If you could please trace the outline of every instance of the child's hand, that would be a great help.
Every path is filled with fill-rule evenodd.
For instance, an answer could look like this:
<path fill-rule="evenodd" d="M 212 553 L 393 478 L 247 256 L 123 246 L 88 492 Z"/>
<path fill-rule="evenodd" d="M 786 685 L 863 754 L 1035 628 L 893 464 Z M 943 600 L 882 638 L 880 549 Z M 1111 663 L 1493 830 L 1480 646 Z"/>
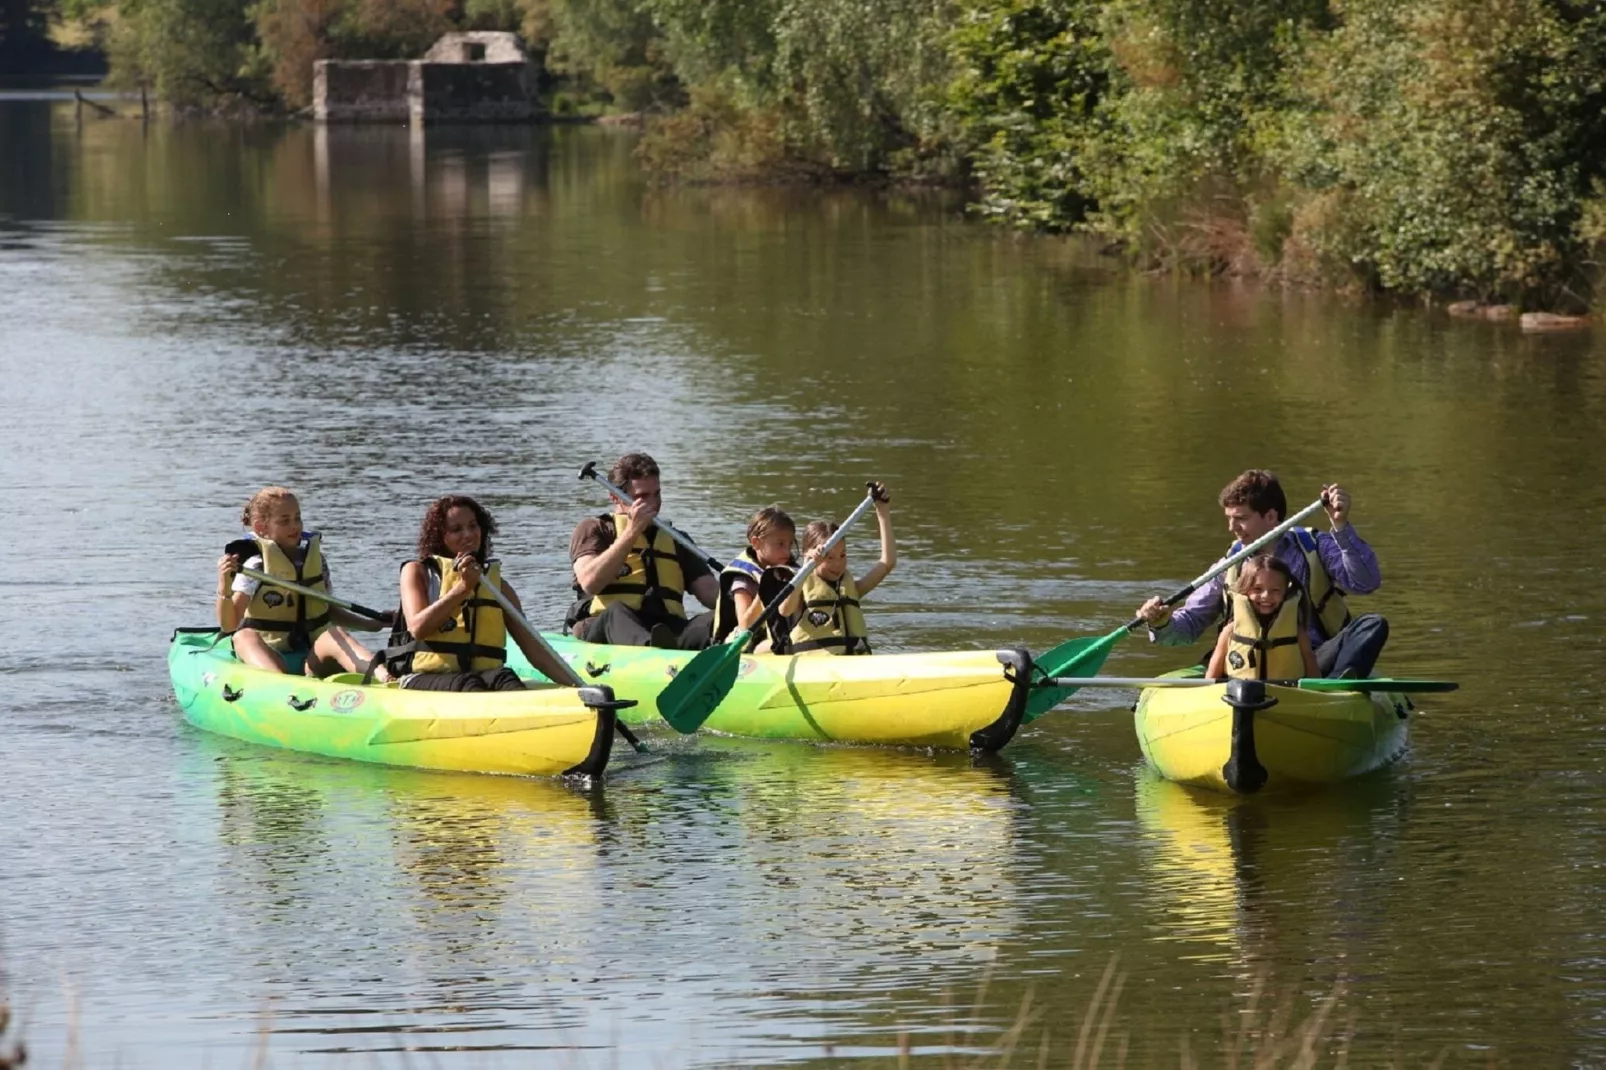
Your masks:
<path fill-rule="evenodd" d="M 871 496 L 879 510 L 884 505 L 890 505 L 890 492 L 882 481 L 872 481 L 867 485 Z"/>
<path fill-rule="evenodd" d="M 219 592 L 219 597 L 228 597 L 232 586 L 233 578 L 240 568 L 240 563 L 238 557 L 232 554 L 226 554 L 218 560 Z"/>
<path fill-rule="evenodd" d="M 818 562 L 822 557 L 823 543 L 810 548 L 804 553 L 805 563 Z"/>

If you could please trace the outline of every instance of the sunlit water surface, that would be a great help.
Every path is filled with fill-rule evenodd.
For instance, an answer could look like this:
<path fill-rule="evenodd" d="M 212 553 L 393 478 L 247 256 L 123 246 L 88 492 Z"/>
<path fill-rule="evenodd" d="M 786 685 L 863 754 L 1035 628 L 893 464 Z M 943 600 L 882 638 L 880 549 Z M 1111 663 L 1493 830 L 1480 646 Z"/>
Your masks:
<path fill-rule="evenodd" d="M 972 224 L 942 195 L 649 189 L 637 175 L 628 138 L 590 129 L 407 132 L 74 120 L 70 104 L 0 101 L 0 475 L 8 562 L 0 570 L 0 965 L 38 1066 L 323 1066 L 344 1052 L 377 1066 L 430 1065 L 700 1066 L 896 1055 L 940 1066 L 988 1049 L 1066 1066 L 1107 966 L 1122 979 L 1103 1065 L 1224 1065 L 1240 1024 L 1283 1006 L 1299 1021 L 1332 996 L 1353 1065 L 1595 1065 L 1606 1061 L 1606 846 L 1602 842 L 1606 375 L 1594 335 L 1524 338 L 1510 328 L 1322 298 L 1128 276 L 1073 243 L 1018 239 Z M 374 769 L 260 749 L 193 731 L 181 721 L 162 663 L 171 628 L 207 620 L 217 555 L 252 489 L 286 482 L 325 537 L 338 588 L 368 604 L 389 604 L 425 502 L 448 490 L 478 494 L 498 516 L 505 568 L 537 618 L 555 623 L 566 604 L 567 532 L 601 504 L 576 470 L 642 448 L 664 465 L 668 515 L 721 555 L 736 551 L 749 512 L 777 500 L 802 519 L 846 513 L 872 476 L 892 485 L 901 563 L 872 600 L 871 626 L 883 650 L 994 647 L 1106 632 L 1142 599 L 1202 571 L 1225 542 L 1214 492 L 1242 467 L 1273 465 L 1301 503 L 1334 478 L 1354 491 L 1356 527 L 1380 550 L 1387 585 L 1364 604 L 1395 624 L 1385 671 L 1463 680 L 1463 691 L 1424 703 L 1402 764 L 1342 790 L 1235 805 L 1188 794 L 1143 773 L 1124 692 L 1083 693 L 987 763 L 944 755 L 652 735 L 653 760 L 616 769 L 601 787 Z M 1181 658 L 1129 640 L 1108 665 L 1125 676 L 1159 672 Z"/>

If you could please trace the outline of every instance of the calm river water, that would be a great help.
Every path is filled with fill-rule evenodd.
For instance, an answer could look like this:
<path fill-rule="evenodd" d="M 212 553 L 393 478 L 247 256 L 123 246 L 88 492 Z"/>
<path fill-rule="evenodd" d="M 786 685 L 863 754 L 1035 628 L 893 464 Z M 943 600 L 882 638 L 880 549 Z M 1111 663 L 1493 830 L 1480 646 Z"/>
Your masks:
<path fill-rule="evenodd" d="M 0 101 L 0 473 L 8 561 L 0 572 L 0 971 L 38 1066 L 329 1066 L 356 1052 L 361 1065 L 666 1067 L 897 1058 L 942 1067 L 1001 1052 L 1020 1065 L 1067 1066 L 1107 968 L 1121 980 L 1100 1065 L 1222 1066 L 1277 1012 L 1302 1022 L 1335 998 L 1327 1044 L 1357 1065 L 1580 1066 L 1606 1063 L 1606 726 L 1601 668 L 1606 640 L 1606 353 L 1596 334 L 1541 338 L 1427 311 L 1126 275 L 1071 242 L 1017 239 L 970 223 L 940 195 L 649 189 L 634 169 L 629 137 L 595 129 L 430 131 L 75 123 L 70 104 Z M 425 502 L 446 490 L 477 493 L 498 515 L 505 566 L 537 618 L 556 622 L 567 602 L 567 532 L 600 504 L 576 470 L 642 448 L 664 465 L 668 515 L 722 555 L 738 548 L 747 513 L 777 500 L 802 517 L 844 514 L 872 476 L 892 486 L 901 564 L 873 599 L 872 629 L 887 650 L 991 647 L 1105 633 L 1143 599 L 1201 572 L 1227 542 L 1214 493 L 1245 466 L 1276 467 L 1301 503 L 1334 478 L 1354 491 L 1356 527 L 1380 550 L 1386 586 L 1361 604 L 1393 620 L 1386 672 L 1463 680 L 1463 691 L 1424 702 L 1407 759 L 1386 774 L 1332 792 L 1230 805 L 1158 783 L 1143 771 L 1124 692 L 1089 695 L 1025 730 L 999 759 L 653 735 L 657 762 L 619 770 L 601 787 L 393 771 L 301 758 L 198 733 L 182 723 L 162 662 L 171 628 L 208 620 L 216 556 L 249 492 L 268 482 L 297 487 L 347 596 L 388 606 Z M 1107 665 L 1124 676 L 1163 671 L 1180 658 L 1129 640 Z"/>

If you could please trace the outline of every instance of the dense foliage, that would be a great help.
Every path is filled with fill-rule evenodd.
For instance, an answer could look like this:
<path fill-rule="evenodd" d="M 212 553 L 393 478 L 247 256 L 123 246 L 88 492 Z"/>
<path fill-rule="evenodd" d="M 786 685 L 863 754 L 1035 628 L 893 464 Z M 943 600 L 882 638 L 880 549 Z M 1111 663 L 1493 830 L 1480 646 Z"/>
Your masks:
<path fill-rule="evenodd" d="M 1555 303 L 1578 293 L 1587 247 L 1600 237 L 1606 215 L 1597 199 L 1606 157 L 1600 152 L 1606 72 L 1606 12 L 1600 4 L 1539 0 L 973 0 L 953 38 L 961 72 L 955 95 L 981 185 L 981 210 L 1016 224 L 1060 229 L 1084 228 L 1119 240 L 1145 261 L 1361 284 L 1406 293 L 1447 292 Z"/>
<path fill-rule="evenodd" d="M 806 0 L 119 0 L 104 29 L 117 76 L 182 104 L 307 104 L 314 58 L 412 56 L 453 25 L 518 30 L 564 88 L 566 105 L 646 113 L 642 158 L 661 180 L 896 177 L 969 178 L 980 215 L 1027 229 L 1093 232 L 1148 264 L 1244 272 L 1410 293 L 1454 292 L 1538 303 L 1579 302 L 1591 250 L 1606 234 L 1606 5 L 1596 0 Z M 103 8 L 111 0 L 50 0 L 50 7 Z M 26 0 L 2 0 L 6 12 L 26 12 Z"/>

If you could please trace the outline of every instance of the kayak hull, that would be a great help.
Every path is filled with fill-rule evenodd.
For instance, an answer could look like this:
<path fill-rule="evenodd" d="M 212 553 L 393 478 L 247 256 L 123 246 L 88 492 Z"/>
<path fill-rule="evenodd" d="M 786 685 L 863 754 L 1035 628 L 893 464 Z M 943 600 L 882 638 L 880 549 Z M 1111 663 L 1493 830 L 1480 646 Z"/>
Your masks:
<path fill-rule="evenodd" d="M 187 721 L 198 728 L 253 743 L 334 758 L 413 768 L 527 776 L 601 775 L 610 756 L 616 714 L 607 688 L 542 688 L 517 692 L 457 693 L 401 690 L 392 686 L 361 685 L 353 675 L 322 680 L 258 670 L 235 659 L 229 640 L 217 641 L 216 631 L 183 628 L 175 634 L 167 657 L 173 689 Z"/>
<path fill-rule="evenodd" d="M 803 655 L 799 656 L 754 655 L 741 657 L 736 683 L 703 725 L 707 730 L 724 734 L 766 739 L 996 751 L 1011 741 L 1025 711 L 1031 660 L 1024 649 L 860 656 Z M 628 725 L 658 721 L 657 696 L 695 652 L 584 643 L 567 636 L 545 635 L 558 654 L 588 682 L 609 684 L 621 700 L 634 699 L 639 705 L 620 713 Z M 508 662 L 523 676 L 541 678 L 511 645 Z"/>
<path fill-rule="evenodd" d="M 1298 785 L 1335 783 L 1378 770 L 1399 758 L 1406 749 L 1410 703 L 1405 696 L 1379 692 L 1312 691 L 1272 684 L 1265 685 L 1266 697 L 1277 701 L 1265 709 L 1236 711 L 1225 702 L 1226 683 L 1217 686 L 1143 689 L 1134 712 L 1134 725 L 1147 764 L 1168 780 L 1240 795 Z M 1177 676 L 1198 676 L 1197 669 L 1170 674 Z"/>

